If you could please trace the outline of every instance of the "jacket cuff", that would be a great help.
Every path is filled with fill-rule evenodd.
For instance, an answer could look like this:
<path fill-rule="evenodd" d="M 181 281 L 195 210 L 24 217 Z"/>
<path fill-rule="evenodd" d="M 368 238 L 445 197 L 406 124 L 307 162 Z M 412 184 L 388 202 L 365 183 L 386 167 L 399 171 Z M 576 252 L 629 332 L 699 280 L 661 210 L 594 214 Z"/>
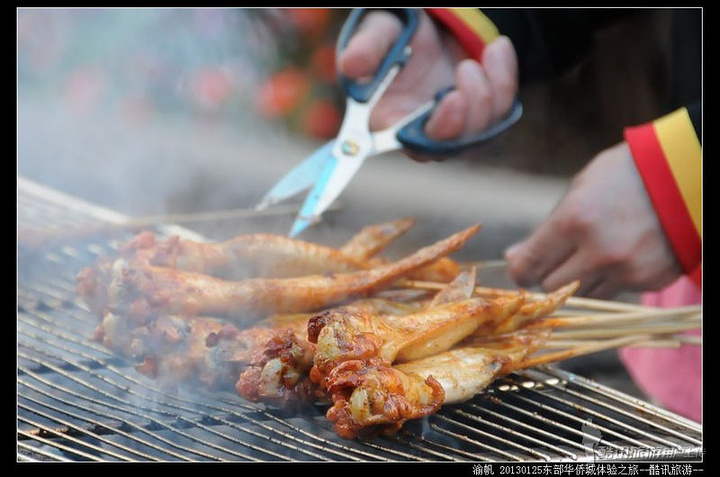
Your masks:
<path fill-rule="evenodd" d="M 685 107 L 650 123 L 625 129 L 625 138 L 629 145 L 636 165 L 665 232 L 678 259 L 684 270 L 696 283 L 700 284 L 702 255 L 702 149 L 692 122 Z"/>
<path fill-rule="evenodd" d="M 500 35 L 499 31 L 492 21 L 479 10 L 475 8 L 426 8 L 425 11 L 451 31 L 458 41 L 467 52 L 472 59 L 480 60 L 485 46 Z"/>

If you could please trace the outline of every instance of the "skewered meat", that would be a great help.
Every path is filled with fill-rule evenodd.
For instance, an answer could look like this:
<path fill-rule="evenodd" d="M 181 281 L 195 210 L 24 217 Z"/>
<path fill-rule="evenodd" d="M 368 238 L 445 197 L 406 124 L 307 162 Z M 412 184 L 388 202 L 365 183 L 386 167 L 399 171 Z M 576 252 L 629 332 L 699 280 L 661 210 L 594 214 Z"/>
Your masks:
<path fill-rule="evenodd" d="M 379 362 L 348 361 L 333 369 L 327 377 L 327 388 L 334 403 L 326 415 L 339 436 L 350 439 L 379 433 L 391 434 L 399 430 L 407 420 L 421 418 L 437 411 L 442 405 L 462 402 L 475 396 L 499 376 L 510 373 L 530 353 L 538 348 L 548 336 L 547 330 L 536 330 L 519 335 L 513 339 L 505 338 L 499 342 L 487 342 L 485 347 L 473 346 L 458 347 L 430 357 L 390 367 Z"/>
<path fill-rule="evenodd" d="M 363 228 L 340 248 L 340 252 L 344 255 L 359 261 L 364 261 L 376 256 L 381 251 L 397 238 L 404 234 L 415 224 L 415 220 L 410 218 L 404 218 L 393 221 L 370 225 Z"/>
<path fill-rule="evenodd" d="M 490 337 L 484 340 L 471 338 L 451 350 L 411 362 L 398 364 L 393 368 L 405 373 L 414 373 L 425 378 L 432 376 L 441 384 L 445 393 L 444 404 L 462 403 L 476 395 L 496 378 L 511 372 L 521 365 L 524 358 L 538 349 L 548 338 L 551 330 L 546 328 L 539 329 L 518 331 L 512 334 L 499 337 Z"/>
<path fill-rule="evenodd" d="M 280 279 L 268 279 L 256 278 L 235 282 L 227 281 L 206 275 L 162 267 L 137 265 L 131 261 L 117 260 L 113 267 L 113 278 L 107 292 L 107 305 L 110 311 L 137 316 L 145 316 L 162 314 L 207 315 L 228 317 L 241 324 L 246 324 L 272 313 L 297 313 L 322 309 L 347 300 L 367 296 L 389 286 L 398 279 L 460 248 L 480 228 L 476 225 L 455 234 L 396 262 L 368 270 L 324 276 L 320 275 Z"/>
<path fill-rule="evenodd" d="M 307 336 L 308 320 L 314 315 L 297 314 L 295 315 L 277 315 L 261 321 L 257 325 L 285 329 L 262 348 L 258 348 L 257 357 L 241 375 L 236 385 L 237 392 L 248 400 L 278 402 L 287 408 L 291 402 L 321 399 L 327 395 L 317 383 L 308 379 L 308 373 L 313 365 L 316 347 L 300 336 Z M 369 298 L 356 301 L 342 308 L 337 313 L 358 313 L 391 333 L 390 327 L 385 327 L 381 321 L 376 321 L 377 317 L 389 317 L 397 321 L 399 317 L 416 313 L 428 305 L 421 302 L 409 303 L 401 303 L 379 298 Z M 458 301 L 471 292 L 467 292 L 467 283 L 472 280 L 464 273 L 445 287 L 444 302 Z M 404 324 L 409 327 L 419 323 L 420 319 L 416 316 Z M 426 324 L 425 330 L 438 333 Z M 416 335 L 416 330 L 411 330 L 408 334 Z M 462 296 L 456 291 L 463 290 Z M 429 321 L 426 315 L 425 322 Z"/>
<path fill-rule="evenodd" d="M 475 287 L 477 274 L 477 270 L 473 267 L 471 270 L 462 272 L 456 275 L 453 281 L 436 293 L 432 300 L 427 307 L 431 308 L 443 304 L 464 300 L 472 297 Z"/>
<path fill-rule="evenodd" d="M 368 266 L 375 267 L 388 262 L 376 255 L 398 237 L 406 233 L 416 222 L 412 219 L 406 218 L 365 227 L 339 249 L 345 255 L 360 260 L 366 261 Z M 459 272 L 459 267 L 457 263 L 448 257 L 442 257 L 433 263 L 409 274 L 409 278 L 444 283 L 452 281 Z"/>
<path fill-rule="evenodd" d="M 531 322 L 547 316 L 554 312 L 559 308 L 573 295 L 580 285 L 579 281 L 575 281 L 560 288 L 549 294 L 543 299 L 524 304 L 520 310 L 508 320 L 499 323 L 494 326 L 491 322 L 481 327 L 478 331 L 478 334 L 493 334 L 497 335 L 519 329 Z"/>
<path fill-rule="evenodd" d="M 235 388 L 239 395 L 251 401 L 261 401 L 274 403 L 287 408 L 298 404 L 312 402 L 323 397 L 317 386 L 308 380 L 308 372 L 312 365 L 315 348 L 305 340 L 300 338 L 290 330 L 276 332 L 263 346 L 257 348 L 253 357 L 235 384 Z"/>
<path fill-rule="evenodd" d="M 369 268 L 364 259 L 351 257 L 336 249 L 273 234 L 253 234 L 238 236 L 230 240 L 212 243 L 195 242 L 174 236 L 163 242 L 157 242 L 147 249 L 150 265 L 167 267 L 234 280 L 240 280 L 253 277 L 285 278 L 319 274 L 349 272 Z"/>
<path fill-rule="evenodd" d="M 241 280 L 251 278 L 285 278 L 346 273 L 385 266 L 391 262 L 374 256 L 395 239 L 406 232 L 415 223 L 410 218 L 393 221 L 366 227 L 357 234 L 341 249 L 337 249 L 270 234 L 241 235 L 227 241 L 215 243 L 198 242 L 173 236 L 163 241 L 150 232 L 142 232 L 120 247 L 116 257 L 104 257 L 91 267 L 87 267 L 80 271 L 77 278 L 77 291 L 92 311 L 102 316 L 108 303 L 113 281 L 118 285 L 118 276 L 124 269 L 163 268 L 200 274 L 228 280 Z M 449 282 L 454 278 L 458 270 L 457 264 L 447 257 L 440 256 L 426 265 L 407 273 L 408 278 Z"/>
<path fill-rule="evenodd" d="M 197 380 L 209 388 L 227 388 L 233 385 L 244 362 L 250 359 L 251 349 L 258 343 L 272 334 L 263 330 L 245 330 L 241 332 L 233 326 L 216 319 L 203 317 L 193 318 L 171 316 L 159 318 L 147 326 L 138 328 L 132 332 L 132 341 L 124 354 L 143 360 L 137 369 L 144 374 L 158 378 L 166 385 L 170 385 Z"/>
<path fill-rule="evenodd" d="M 311 376 L 312 380 L 325 388 L 328 374 L 342 362 L 356 360 L 389 365 L 396 361 L 406 361 L 423 358 L 446 350 L 471 334 L 484 323 L 504 321 L 517 312 L 524 301 L 524 295 L 513 296 L 490 301 L 480 298 L 473 298 L 454 303 L 449 303 L 408 315 L 379 318 L 368 313 L 352 312 L 342 309 L 329 310 L 310 319 L 308 323 L 308 341 L 317 344 Z"/>
<path fill-rule="evenodd" d="M 328 377 L 328 391 L 331 395 L 333 404 L 326 413 L 326 418 L 334 424 L 334 429 L 340 437 L 351 439 L 364 435 L 380 433 L 385 434 L 392 434 L 398 431 L 406 421 L 420 418 L 437 412 L 444 402 L 444 388 L 434 377 L 423 378 L 417 374 L 406 373 L 386 365 L 358 360 L 344 362 L 333 370 Z"/>
<path fill-rule="evenodd" d="M 268 234 L 245 235 L 215 245 L 173 238 L 160 242 L 153 233 L 140 234 L 119 249 L 116 257 L 107 257 L 78 274 L 78 293 L 101 319 L 96 338 L 113 351 L 141 362 L 136 369 L 170 384 L 195 381 L 212 388 L 230 388 L 246 399 L 287 407 L 320 402 L 330 405 L 327 415 L 339 435 L 350 438 L 369 432 L 393 433 L 405 422 L 437 412 L 440 406 L 470 398 L 498 376 L 513 371 L 548 336 L 539 319 L 558 309 L 577 288 L 575 282 L 537 301 L 528 301 L 524 291 L 494 299 L 475 297 L 475 269 L 463 273 L 447 255 L 461 248 L 479 229 L 478 224 L 392 263 L 377 253 L 412 226 L 413 220 L 404 219 L 364 228 L 339 250 Z M 433 296 L 426 291 L 392 288 L 407 278 L 449 283 Z"/>

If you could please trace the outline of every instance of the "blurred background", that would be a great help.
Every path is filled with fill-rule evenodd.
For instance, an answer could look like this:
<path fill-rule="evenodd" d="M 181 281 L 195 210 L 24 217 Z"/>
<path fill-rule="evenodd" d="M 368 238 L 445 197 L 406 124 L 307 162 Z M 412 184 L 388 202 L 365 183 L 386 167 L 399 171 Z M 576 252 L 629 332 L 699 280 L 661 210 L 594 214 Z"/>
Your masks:
<path fill-rule="evenodd" d="M 21 8 L 17 10 L 17 173 L 26 178 L 133 217 L 252 208 L 272 184 L 293 166 L 338 131 L 345 101 L 335 82 L 334 60 L 336 36 L 349 10 L 331 9 Z M 669 12 L 663 9 L 647 9 L 598 33 L 596 44 L 584 62 L 561 77 L 528 85 L 521 93 L 526 115 L 512 130 L 483 147 L 479 159 L 417 164 L 398 153 L 371 159 L 340 198 L 338 208 L 301 238 L 335 245 L 343 242 L 363 225 L 406 216 L 416 217 L 418 225 L 388 253 L 401 255 L 479 221 L 484 224 L 481 233 L 456 257 L 460 260 L 489 260 L 501 258 L 503 249 L 528 234 L 560 199 L 572 176 L 600 150 L 622 140 L 622 127 L 650 120 L 660 113 Z M 293 215 L 272 216 L 180 224 L 216 240 L 254 231 L 288 233 Z M 585 376 L 602 380 L 630 393 L 638 394 L 612 352 L 565 364 Z M 483 279 L 494 286 L 511 286 L 501 270 Z"/>

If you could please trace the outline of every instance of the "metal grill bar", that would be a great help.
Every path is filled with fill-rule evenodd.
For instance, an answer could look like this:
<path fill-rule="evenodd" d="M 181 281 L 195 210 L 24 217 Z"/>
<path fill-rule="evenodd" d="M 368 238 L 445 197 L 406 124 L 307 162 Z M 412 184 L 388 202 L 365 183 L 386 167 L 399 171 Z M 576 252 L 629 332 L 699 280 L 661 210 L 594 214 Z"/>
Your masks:
<path fill-rule="evenodd" d="M 411 454 L 407 452 L 381 444 L 382 440 L 378 439 L 377 441 L 371 441 L 361 440 L 357 442 L 362 446 L 371 449 L 377 452 L 369 455 L 375 455 L 374 459 L 377 459 L 378 452 L 386 453 L 395 457 L 394 459 L 385 458 L 380 460 L 414 460 L 418 461 L 425 460 L 416 455 Z"/>
<path fill-rule="evenodd" d="M 565 411 L 560 408 L 535 401 L 537 400 L 530 399 L 517 393 L 518 394 L 512 394 L 512 398 L 520 400 L 527 404 L 525 412 L 534 412 L 526 409 L 531 409 L 538 406 L 542 411 L 555 414 L 565 419 L 574 421 L 581 425 L 587 422 L 588 418 L 583 415 L 578 415 Z M 598 425 L 594 421 L 592 425 L 603 433 L 603 435 L 609 434 L 636 446 L 645 446 L 642 442 L 617 432 L 610 428 Z M 570 430 L 582 436 L 582 431 L 570 427 L 566 425 L 560 425 L 551 418 L 547 417 L 546 423 L 552 423 L 565 430 Z M 588 408 L 582 407 L 575 403 L 571 405 L 581 412 L 588 413 L 592 416 L 603 417 L 602 415 Z M 607 441 L 608 446 L 619 449 L 621 446 L 611 441 Z"/>
<path fill-rule="evenodd" d="M 103 454 L 118 460 L 125 460 L 130 461 L 131 459 L 121 455 L 96 446 L 76 438 L 72 436 L 72 431 L 89 436 L 103 443 L 120 449 L 140 457 L 144 457 L 143 455 L 123 446 L 114 444 L 114 443 L 93 432 L 88 429 L 82 429 L 74 425 L 68 421 L 54 418 L 49 414 L 43 412 L 37 408 L 33 408 L 21 405 L 21 408 L 29 411 L 34 414 L 56 422 L 64 427 L 63 431 L 51 430 L 46 430 L 47 433 L 52 433 L 59 438 L 66 439 L 76 444 L 75 449 L 79 448 L 86 447 L 94 451 L 96 455 Z M 19 421 L 32 425 L 36 428 L 42 428 L 41 424 L 35 421 L 20 416 Z M 22 431 L 20 432 L 27 437 L 29 433 Z M 103 460 L 99 458 L 94 457 L 95 460 Z M 30 400 L 36 403 L 38 401 Z M 70 416 L 76 418 L 79 416 Z"/>
<path fill-rule="evenodd" d="M 447 459 L 448 460 L 478 460 L 478 454 L 466 451 L 456 448 L 451 445 L 438 442 L 428 439 L 422 435 L 418 436 L 413 436 L 425 445 L 439 448 L 449 453 Z M 458 437 L 462 440 L 468 440 L 464 437 L 441 428 L 432 423 L 428 425 L 430 429 L 454 438 Z M 451 454 L 456 454 L 463 457 L 463 459 L 453 458 Z"/>
<path fill-rule="evenodd" d="M 81 410 L 98 414 L 98 419 L 105 419 L 109 418 L 122 423 L 128 426 L 137 432 L 143 432 L 147 433 L 147 429 L 143 426 L 124 420 L 121 416 L 107 412 L 101 414 L 83 405 L 91 403 L 103 405 L 110 409 L 123 410 L 121 407 L 110 403 L 99 401 L 63 386 L 56 385 L 46 380 L 41 378 L 35 373 L 25 370 L 25 374 L 44 384 L 52 387 L 54 391 L 59 391 L 75 398 L 81 405 L 76 405 L 69 400 L 66 404 L 72 407 L 80 408 Z M 202 452 L 194 448 L 181 445 L 168 439 L 164 438 L 157 433 L 153 433 L 152 437 L 172 447 L 180 450 L 189 454 L 196 455 L 201 458 L 205 458 L 213 460 L 220 460 L 213 456 Z M 150 423 L 161 429 L 170 430 L 185 438 L 191 437 L 181 431 L 174 429 L 170 426 L 158 420 L 143 414 L 136 413 L 137 417 L 148 419 Z M 87 383 L 85 383 L 81 380 L 64 373 L 60 369 L 50 366 L 50 369 L 74 382 L 83 386 L 87 387 Z M 59 409 L 52 407 L 53 410 L 64 412 Z"/>
<path fill-rule="evenodd" d="M 17 446 L 18 448 L 17 458 L 18 462 L 40 462 L 41 460 L 30 456 L 41 456 L 43 457 L 42 461 L 51 461 L 72 462 L 71 460 L 43 450 L 28 445 L 20 441 Z M 25 454 L 19 452 L 21 449 L 25 451 Z"/>
<path fill-rule="evenodd" d="M 162 402 L 161 412 L 168 415 L 166 417 L 178 420 L 216 434 L 239 445 L 249 447 L 257 452 L 269 454 L 278 459 L 284 460 L 288 459 L 283 455 L 274 453 L 239 440 L 220 434 L 199 422 L 192 422 L 180 415 L 176 415 L 170 412 L 169 408 L 176 408 L 181 410 L 193 412 L 192 408 L 179 406 L 169 402 Z M 69 379 L 81 384 L 90 389 L 97 391 L 96 387 L 90 383 L 81 381 L 49 363 L 43 361 L 41 364 L 57 373 L 66 375 Z M 241 454 L 231 450 L 205 441 L 204 444 L 234 456 L 250 460 L 259 460 L 249 455 Z M 131 413 L 154 424 L 165 428 L 169 428 L 167 424 L 144 413 L 130 411 Z M 127 412 L 123 406 L 104 401 L 97 401 L 92 398 L 84 397 L 85 400 L 99 403 L 110 408 Z M 100 377 L 118 389 L 123 389 L 123 385 L 104 377 Z M 139 398 L 143 396 L 128 386 L 125 390 Z M 72 363 L 83 371 L 89 372 L 91 369 L 78 363 Z M 307 453 L 313 457 L 319 458 L 319 454 L 313 454 L 298 447 L 294 450 Z M 190 439 L 198 440 L 176 429 L 172 430 Z M 116 399 L 110 394 L 101 391 L 104 397 L 112 400 Z M 114 419 L 123 422 L 122 416 L 117 415 L 108 415 Z M 233 427 L 237 427 L 232 423 L 217 419 L 222 423 Z M 270 438 L 268 440 L 287 445 L 286 442 Z M 56 386 L 57 389 L 72 393 L 72 391 L 62 387 Z M 24 370 L 26 374 L 37 377 L 36 373 Z M 268 438 L 268 436 L 255 434 L 255 437 Z M 30 357 L 21 352 L 19 356 Z M 247 430 L 242 430 L 241 431 L 253 434 Z M 188 451 L 187 447 L 182 449 Z"/>
<path fill-rule="evenodd" d="M 125 431 L 119 426 L 112 427 L 97 421 L 92 421 L 76 413 L 73 413 L 67 409 L 63 412 L 77 422 L 83 422 L 88 423 L 86 427 L 80 428 L 67 423 L 63 425 L 73 428 L 80 432 L 85 432 L 109 445 L 119 447 L 145 460 L 162 460 L 155 455 L 140 452 L 125 446 L 106 440 L 88 430 L 92 427 L 104 429 L 108 433 L 115 433 L 129 440 L 150 448 L 161 454 L 166 454 L 174 458 L 181 460 L 191 460 L 184 455 L 173 452 L 156 445 L 150 442 L 142 440 L 132 433 Z M 31 413 L 45 417 L 49 420 L 55 419 L 58 423 L 63 424 L 63 422 L 54 418 L 49 414 L 43 413 L 37 408 L 32 408 L 26 407 Z M 38 387 L 23 383 L 30 389 L 47 397 L 53 397 L 47 392 L 42 390 Z M 23 397 L 38 405 L 44 406 L 44 404 L 38 400 Z M 126 427 L 133 427 L 129 423 Z M 38 429 L 44 428 L 36 425 Z"/>
<path fill-rule="evenodd" d="M 581 407 L 576 401 L 571 402 L 556 396 L 551 396 L 550 398 L 566 406 L 575 408 L 591 416 L 607 421 L 616 426 L 624 429 L 629 433 L 636 433 L 659 444 L 670 446 L 677 445 L 671 441 L 664 439 L 636 427 L 633 427 L 622 421 L 609 417 L 608 413 L 603 413 L 593 410 L 586 406 Z M 649 443 L 627 437 L 627 434 L 623 434 L 610 428 L 593 423 L 594 426 L 604 433 L 613 435 L 619 439 L 639 447 L 650 447 Z M 567 418 L 578 419 L 569 413 L 560 411 L 556 408 L 549 406 L 545 406 L 546 409 L 553 411 Z M 605 410 L 609 410 L 615 412 L 623 412 L 625 411 L 607 405 L 607 403 L 603 403 Z M 532 403 L 536 402 L 531 397 L 517 396 L 520 399 L 528 403 Z M 537 391 L 530 389 L 529 393 L 537 393 Z M 574 393 L 566 388 L 565 393 Z M 583 399 L 591 400 L 586 394 Z M 596 400 L 594 404 L 599 404 Z"/>
<path fill-rule="evenodd" d="M 532 426 L 522 421 L 512 419 L 501 414 L 490 412 L 480 406 L 470 404 L 476 415 L 460 409 L 452 409 L 449 411 L 466 419 L 475 422 L 489 423 L 489 420 L 481 418 L 481 414 L 488 414 L 503 421 L 504 424 L 498 424 L 497 429 L 502 429 L 508 431 L 518 438 L 519 442 L 527 442 L 537 446 L 535 449 L 540 449 L 545 447 L 556 454 L 573 459 L 577 459 L 577 454 L 566 450 L 561 447 L 552 444 L 552 440 L 559 440 L 571 447 L 575 446 L 582 449 L 580 444 L 553 433 Z M 518 431 L 509 426 L 520 427 L 533 433 L 544 435 L 545 440 L 537 438 L 529 434 Z"/>
<path fill-rule="evenodd" d="M 102 459 L 82 451 L 77 448 L 71 447 L 59 442 L 49 440 L 39 436 L 33 436 L 33 439 L 39 442 L 69 454 L 75 455 L 82 458 L 84 460 L 88 460 L 101 461 Z M 27 435 L 27 433 L 23 431 L 17 431 L 20 436 Z M 58 434 L 51 430 L 47 430 L 46 432 Z"/>
<path fill-rule="evenodd" d="M 488 442 L 493 442 L 503 444 L 507 447 L 526 452 L 536 458 L 548 459 L 548 456 L 538 451 L 521 445 L 514 441 L 501 437 L 497 434 L 487 431 L 482 430 L 476 427 L 472 427 L 467 424 L 447 418 L 441 415 L 439 419 L 461 429 L 465 433 L 452 433 L 453 436 L 462 440 L 467 441 L 498 454 L 508 460 L 523 460 L 518 454 L 516 454 L 504 451 L 500 448 L 491 446 Z M 483 440 L 483 444 L 477 440 L 471 439 L 467 436 L 477 433 Z M 434 426 L 439 432 L 450 433 L 450 431 L 439 426 Z M 485 424 L 497 429 L 499 429 L 491 423 L 485 421 Z"/>
<path fill-rule="evenodd" d="M 460 459 L 449 454 L 433 449 L 438 448 L 445 450 L 453 450 L 442 444 L 437 442 L 427 440 L 421 435 L 413 434 L 403 431 L 402 433 L 392 437 L 393 440 L 403 446 L 415 449 L 427 455 L 426 460 L 460 461 L 466 459 Z M 424 446 L 419 445 L 418 442 L 424 443 Z"/>
<path fill-rule="evenodd" d="M 272 427 L 260 420 L 254 418 L 244 413 L 240 415 L 251 421 L 258 426 L 277 435 L 277 437 L 270 437 L 269 440 L 277 440 L 278 444 L 288 445 L 283 439 L 295 442 L 299 445 L 308 446 L 326 452 L 333 453 L 345 460 L 360 460 L 360 458 L 351 454 L 356 453 L 367 458 L 372 458 L 380 460 L 389 460 L 380 458 L 374 454 L 365 452 L 324 439 L 315 435 L 296 426 L 290 424 L 286 421 L 270 413 L 251 406 L 237 403 L 232 403 L 233 409 L 215 404 L 204 404 L 213 411 L 219 411 L 225 413 L 238 413 L 237 409 L 243 409 L 249 413 L 258 414 L 267 421 L 272 421 L 283 426 L 293 432 L 281 431 Z M 208 402 L 221 403 L 225 400 L 219 400 L 215 397 L 207 396 Z M 297 437 L 292 433 L 301 434 L 304 438 Z"/>
<path fill-rule="evenodd" d="M 684 427 L 697 425 L 679 416 L 664 412 L 660 409 L 647 409 L 647 404 L 641 401 L 618 393 L 611 389 L 594 385 L 591 381 L 573 380 L 574 385 L 584 390 L 584 394 L 566 387 L 562 390 L 569 395 L 591 401 L 596 404 L 610 408 L 615 412 L 663 432 L 668 433 L 678 438 L 697 445 L 702 445 L 702 441 L 687 434 L 678 431 L 667 425 L 670 423 Z M 644 417 L 639 410 L 649 415 L 661 415 L 668 422 L 664 425 Z M 663 440 L 656 434 L 647 433 L 646 437 L 658 440 L 667 445 L 672 442 Z M 606 397 L 606 402 L 591 397 L 588 391 Z M 547 368 L 544 372 L 559 378 L 559 374 L 551 368 Z M 547 385 L 558 387 L 548 381 Z M 627 410 L 628 406 L 633 406 L 631 411 Z M 618 403 L 624 407 L 618 407 Z"/>
<path fill-rule="evenodd" d="M 547 442 L 532 437 L 510 429 L 510 434 L 517 439 L 513 441 L 506 439 L 502 439 L 502 442 L 507 443 L 515 448 L 533 455 L 538 458 L 550 461 L 553 456 L 539 451 L 543 446 L 547 446 Z M 468 420 L 474 423 L 482 422 L 481 423 L 498 431 L 508 431 L 508 428 L 480 418 L 480 417 L 458 409 L 452 409 L 451 412 Z M 449 422 L 464 429 L 467 435 L 477 434 L 494 439 L 494 434 L 482 432 L 476 427 L 471 426 L 443 416 Z M 533 449 L 528 449 L 527 445 L 522 445 L 517 442 L 533 442 L 537 447 Z M 476 445 L 486 447 L 499 453 L 500 452 L 485 444 L 477 441 L 473 441 Z M 565 451 L 551 445 L 551 449 L 555 450 L 557 454 L 561 454 Z M 514 460 L 522 460 L 515 454 L 509 454 L 508 457 Z M 574 454 L 567 453 L 570 457 Z"/>
<path fill-rule="evenodd" d="M 528 420 L 526 423 L 516 418 L 515 422 L 523 422 L 525 428 L 531 430 L 531 432 L 546 437 L 547 441 L 544 443 L 544 447 L 555 448 L 553 444 L 547 445 L 555 441 L 561 442 L 569 446 L 582 450 L 584 449 L 580 441 L 574 441 L 562 435 L 569 428 L 559 425 L 550 432 L 537 425 L 542 424 L 556 424 L 553 420 L 547 419 L 541 415 L 525 409 L 513 406 L 505 402 L 501 402 L 502 407 L 512 412 L 512 415 L 519 415 Z M 501 416 L 510 422 L 514 419 L 504 416 L 501 413 L 490 410 L 481 404 L 471 402 L 468 406 L 473 413 L 486 414 L 498 419 Z M 574 428 L 570 428 L 571 433 L 574 432 Z M 578 455 L 571 453 L 571 457 Z"/>
<path fill-rule="evenodd" d="M 281 434 L 282 440 L 277 439 L 264 435 L 254 434 L 248 430 L 244 430 L 257 437 L 271 441 L 283 445 L 288 445 L 287 440 L 295 440 L 304 447 L 295 447 L 295 451 L 307 453 L 310 457 L 321 458 L 319 454 L 313 453 L 307 450 L 306 447 L 313 447 L 328 452 L 334 452 L 328 448 L 333 447 L 329 441 L 324 441 L 320 444 L 298 439 L 286 433 Z M 44 331 L 53 332 L 60 338 L 57 342 L 49 343 L 45 343 L 50 347 L 57 348 L 66 353 L 76 353 L 78 352 L 64 345 L 66 343 L 80 344 L 81 343 L 75 336 L 61 333 L 56 330 L 51 329 L 47 326 L 39 325 Z M 114 371 L 117 375 L 127 379 L 126 374 L 106 362 L 98 361 L 93 355 L 81 352 L 78 354 L 85 361 L 92 361 L 96 363 L 97 367 L 101 367 Z M 93 368 L 75 361 L 71 364 L 89 373 Z M 337 456 L 349 460 L 359 460 L 359 458 L 346 453 L 337 452 Z M 22 333 L 37 342 L 41 341 L 40 337 L 25 331 Z M 218 434 L 214 430 L 206 426 L 199 424 L 195 424 L 209 432 Z M 96 346 L 95 350 L 107 355 L 112 356 L 102 347 Z M 219 422 L 232 427 L 238 427 L 230 422 L 215 418 Z M 35 348 L 32 354 L 41 353 L 48 354 L 47 349 L 40 350 Z M 47 356 L 57 361 L 61 359 L 60 355 L 55 354 Z M 281 454 L 273 454 L 274 457 L 281 459 L 286 458 Z M 178 406 L 167 403 L 163 403 L 164 407 L 178 407 Z M 52 318 L 45 316 L 44 318 L 46 322 L 50 323 Z M 262 449 L 256 448 L 254 449 L 259 452 L 267 452 Z M 140 396 L 143 394 L 132 391 L 134 395 Z M 111 383 L 113 386 L 120 387 L 118 383 Z M 139 381 L 135 381 L 133 385 L 140 385 Z M 257 420 L 254 424 L 264 425 Z M 188 408 L 179 407 L 180 410 L 188 410 Z M 374 457 L 366 453 L 364 457 Z M 28 356 L 21 352 L 20 357 Z M 232 412 L 228 409 L 223 409 L 224 412 Z M 236 444 L 247 445 L 241 441 Z M 243 416 L 246 419 L 252 420 L 254 419 Z M 219 409 L 215 408 L 210 411 L 216 411 Z M 258 409 L 251 409 L 254 413 Z M 31 374 L 29 371 L 25 371 L 26 374 Z M 269 429 L 272 431 L 277 432 L 275 429 Z M 52 369 L 52 365 L 46 366 Z M 38 314 L 42 316 L 45 314 Z M 44 363 L 38 363 L 44 365 Z"/>

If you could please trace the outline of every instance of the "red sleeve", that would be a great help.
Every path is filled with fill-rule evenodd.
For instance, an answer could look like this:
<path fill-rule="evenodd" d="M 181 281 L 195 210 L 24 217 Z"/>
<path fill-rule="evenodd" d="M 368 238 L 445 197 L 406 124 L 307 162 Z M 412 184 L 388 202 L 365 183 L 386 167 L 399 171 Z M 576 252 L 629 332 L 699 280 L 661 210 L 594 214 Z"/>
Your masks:
<path fill-rule="evenodd" d="M 682 108 L 651 123 L 625 128 L 625 138 L 629 145 L 639 172 L 665 232 L 685 272 L 699 285 L 701 284 L 702 262 L 702 148 L 695 129 L 686 108 Z"/>
<path fill-rule="evenodd" d="M 475 59 L 480 60 L 484 46 L 500 35 L 494 23 L 478 9 L 474 8 L 425 8 L 426 12 L 449 29 L 468 53 L 470 57 Z"/>

